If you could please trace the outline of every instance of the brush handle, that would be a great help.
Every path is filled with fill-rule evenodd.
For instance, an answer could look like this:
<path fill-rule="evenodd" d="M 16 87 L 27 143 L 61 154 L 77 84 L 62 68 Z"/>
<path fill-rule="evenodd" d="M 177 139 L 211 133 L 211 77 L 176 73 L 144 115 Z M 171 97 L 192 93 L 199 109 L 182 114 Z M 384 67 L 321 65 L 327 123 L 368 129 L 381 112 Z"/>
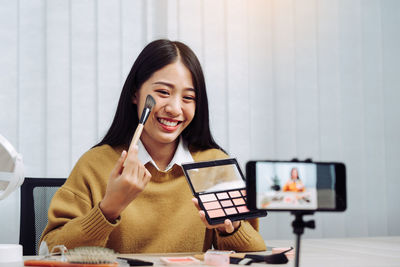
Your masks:
<path fill-rule="evenodd" d="M 53 260 L 28 260 L 24 261 L 24 266 L 32 266 L 53 267 L 117 267 L 118 263 L 99 264 L 85 263 L 72 263 L 59 261 Z"/>
<path fill-rule="evenodd" d="M 135 146 L 136 146 L 139 139 L 143 130 L 144 126 L 143 124 L 139 123 L 135 131 L 134 135 L 130 144 L 129 150 L 127 151 L 131 151 L 134 147 Z M 126 159 L 123 164 L 124 168 L 125 167 Z"/>

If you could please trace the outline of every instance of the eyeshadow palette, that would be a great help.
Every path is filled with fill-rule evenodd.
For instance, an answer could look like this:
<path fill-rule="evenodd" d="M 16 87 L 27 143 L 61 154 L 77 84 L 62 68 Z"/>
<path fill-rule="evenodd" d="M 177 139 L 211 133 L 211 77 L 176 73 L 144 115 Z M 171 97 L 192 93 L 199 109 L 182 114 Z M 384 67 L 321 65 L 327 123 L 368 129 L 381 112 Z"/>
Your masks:
<path fill-rule="evenodd" d="M 266 211 L 256 210 L 249 210 L 247 206 L 246 183 L 236 159 L 226 159 L 182 164 L 183 171 L 190 186 L 193 194 L 198 200 L 200 208 L 205 211 L 206 218 L 209 224 L 213 225 L 223 223 L 228 218 L 233 221 L 265 216 L 267 215 Z"/>

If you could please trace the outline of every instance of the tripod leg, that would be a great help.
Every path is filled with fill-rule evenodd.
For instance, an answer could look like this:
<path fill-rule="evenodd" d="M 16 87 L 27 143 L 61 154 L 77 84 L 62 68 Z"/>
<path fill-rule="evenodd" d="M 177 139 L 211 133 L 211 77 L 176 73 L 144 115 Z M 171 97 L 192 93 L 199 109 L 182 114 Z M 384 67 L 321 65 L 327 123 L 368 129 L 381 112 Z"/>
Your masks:
<path fill-rule="evenodd" d="M 296 234 L 296 239 L 295 256 L 295 267 L 299 267 L 300 250 L 300 242 L 301 234 Z"/>

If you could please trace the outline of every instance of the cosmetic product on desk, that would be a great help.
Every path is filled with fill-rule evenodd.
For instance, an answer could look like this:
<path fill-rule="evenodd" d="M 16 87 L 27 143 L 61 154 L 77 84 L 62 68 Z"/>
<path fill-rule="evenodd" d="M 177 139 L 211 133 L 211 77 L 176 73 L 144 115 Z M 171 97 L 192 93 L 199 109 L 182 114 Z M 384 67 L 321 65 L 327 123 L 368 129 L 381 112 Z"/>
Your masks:
<path fill-rule="evenodd" d="M 205 254 L 204 255 L 204 262 L 206 265 L 217 266 L 229 266 L 230 262 L 230 254 L 234 253 L 234 251 L 230 251 L 212 250 L 207 250 Z"/>
<path fill-rule="evenodd" d="M 190 186 L 193 194 L 198 200 L 199 206 L 205 213 L 208 223 L 212 225 L 224 223 L 225 219 L 229 219 L 233 221 L 253 218 L 266 216 L 268 212 L 259 210 L 249 210 L 247 206 L 247 199 L 245 178 L 235 158 L 182 164 L 183 171 Z"/>
<path fill-rule="evenodd" d="M 145 261 L 143 260 L 137 259 L 126 257 L 118 257 L 118 259 L 126 261 L 129 266 L 150 266 L 154 265 L 154 263 L 149 261 Z"/>
<path fill-rule="evenodd" d="M 294 259 L 295 253 L 295 249 L 291 247 L 292 248 L 286 247 L 281 248 L 275 247 L 277 248 L 272 248 L 272 254 L 275 254 L 284 253 L 289 260 Z"/>
<path fill-rule="evenodd" d="M 200 262 L 200 261 L 193 257 L 189 256 L 182 256 L 178 257 L 162 257 L 160 258 L 161 262 L 165 264 L 166 265 L 188 265 L 199 264 Z"/>
<path fill-rule="evenodd" d="M 23 259 L 22 246 L 18 244 L 0 244 L 0 267 L 18 266 L 23 266 Z"/>
<path fill-rule="evenodd" d="M 261 254 L 245 254 L 244 257 L 238 257 L 232 256 L 230 259 L 230 264 L 247 265 L 249 265 L 253 263 L 257 263 L 278 264 L 285 264 L 288 262 L 288 258 L 286 254 L 293 250 L 293 247 L 287 249 L 280 252 L 275 253 L 267 255 Z"/>

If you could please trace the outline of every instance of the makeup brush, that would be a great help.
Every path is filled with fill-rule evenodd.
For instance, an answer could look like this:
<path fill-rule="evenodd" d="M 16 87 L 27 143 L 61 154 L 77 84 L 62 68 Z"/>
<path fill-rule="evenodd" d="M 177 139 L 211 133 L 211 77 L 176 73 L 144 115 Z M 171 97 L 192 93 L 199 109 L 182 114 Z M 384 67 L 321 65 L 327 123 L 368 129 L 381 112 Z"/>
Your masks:
<path fill-rule="evenodd" d="M 132 149 L 137 143 L 140 137 L 144 127 L 144 125 L 146 122 L 150 114 L 152 109 L 155 105 L 156 103 L 154 99 L 151 95 L 147 95 L 144 108 L 138 125 L 136 129 L 130 145 L 129 149 Z M 125 168 L 125 161 L 123 165 Z"/>

